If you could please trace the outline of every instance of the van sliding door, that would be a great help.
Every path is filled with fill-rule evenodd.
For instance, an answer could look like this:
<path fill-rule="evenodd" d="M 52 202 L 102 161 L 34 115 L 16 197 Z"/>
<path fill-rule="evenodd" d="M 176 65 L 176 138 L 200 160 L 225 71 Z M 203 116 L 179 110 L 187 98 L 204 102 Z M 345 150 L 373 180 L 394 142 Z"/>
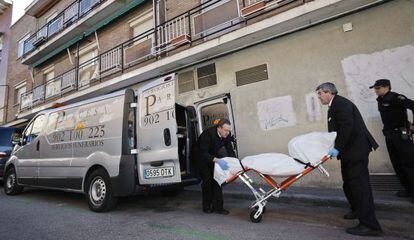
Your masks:
<path fill-rule="evenodd" d="M 177 129 L 177 124 L 175 118 L 175 84 L 174 73 L 156 80 L 140 88 L 138 91 L 139 106 L 137 112 L 137 136 L 138 158 L 138 175 L 140 184 L 164 184 L 181 182 L 180 166 L 178 154 Z"/>

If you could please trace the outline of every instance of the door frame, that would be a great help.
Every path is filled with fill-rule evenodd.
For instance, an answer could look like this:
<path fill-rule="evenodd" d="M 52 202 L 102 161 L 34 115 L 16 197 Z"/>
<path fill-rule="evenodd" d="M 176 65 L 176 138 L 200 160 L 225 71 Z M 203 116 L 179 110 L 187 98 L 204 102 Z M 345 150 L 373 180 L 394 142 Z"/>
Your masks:
<path fill-rule="evenodd" d="M 229 115 L 229 116 L 228 120 L 231 122 L 232 132 L 235 142 L 235 148 L 236 156 L 238 156 L 237 139 L 236 126 L 234 118 L 234 114 L 232 104 L 231 97 L 230 93 L 225 93 L 223 94 L 222 94 L 207 98 L 200 101 L 195 102 L 194 105 L 196 110 L 198 125 L 198 136 L 202 133 L 203 129 L 202 123 L 203 123 L 200 109 L 203 107 L 213 105 L 217 103 L 225 103 L 227 107 Z M 227 103 L 224 102 L 223 99 L 227 99 Z"/>

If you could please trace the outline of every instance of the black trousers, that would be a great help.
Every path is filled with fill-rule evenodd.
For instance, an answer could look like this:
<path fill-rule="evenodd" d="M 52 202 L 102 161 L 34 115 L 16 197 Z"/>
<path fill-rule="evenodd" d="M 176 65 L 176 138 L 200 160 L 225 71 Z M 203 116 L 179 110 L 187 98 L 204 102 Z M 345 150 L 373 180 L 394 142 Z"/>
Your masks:
<path fill-rule="evenodd" d="M 386 135 L 385 139 L 391 162 L 396 173 L 400 181 L 404 188 L 414 196 L 414 143 L 410 140 L 403 140 L 400 135 L 399 131 L 394 131 Z"/>
<path fill-rule="evenodd" d="M 221 186 L 214 180 L 214 164 L 210 164 L 210 166 L 207 164 L 201 164 L 198 169 L 202 182 L 201 187 L 202 185 L 202 202 L 203 210 L 207 209 L 222 210 L 223 208 L 223 195 Z"/>
<path fill-rule="evenodd" d="M 346 197 L 350 205 L 352 211 L 356 213 L 360 223 L 372 229 L 377 230 L 381 229 L 380 225 L 375 215 L 375 209 L 372 192 L 370 184 L 368 168 L 368 157 L 369 153 L 365 153 L 351 159 L 345 158 L 341 160 L 341 170 L 343 181 L 343 189 Z"/>

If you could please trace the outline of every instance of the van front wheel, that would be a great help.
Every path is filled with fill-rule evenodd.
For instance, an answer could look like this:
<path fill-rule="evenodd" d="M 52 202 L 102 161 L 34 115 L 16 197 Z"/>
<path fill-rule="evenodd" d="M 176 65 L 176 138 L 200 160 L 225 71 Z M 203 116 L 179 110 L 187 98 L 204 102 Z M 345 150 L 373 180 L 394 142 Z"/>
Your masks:
<path fill-rule="evenodd" d="M 5 174 L 4 189 L 6 195 L 15 195 L 20 193 L 23 191 L 23 187 L 18 185 L 17 180 L 17 176 L 14 168 L 10 168 Z"/>
<path fill-rule="evenodd" d="M 97 169 L 89 176 L 88 181 L 88 188 L 87 196 L 89 208 L 93 211 L 98 212 L 103 212 L 108 211 L 115 207 L 118 199 L 114 197 L 109 177 L 107 173 L 102 169 Z"/>

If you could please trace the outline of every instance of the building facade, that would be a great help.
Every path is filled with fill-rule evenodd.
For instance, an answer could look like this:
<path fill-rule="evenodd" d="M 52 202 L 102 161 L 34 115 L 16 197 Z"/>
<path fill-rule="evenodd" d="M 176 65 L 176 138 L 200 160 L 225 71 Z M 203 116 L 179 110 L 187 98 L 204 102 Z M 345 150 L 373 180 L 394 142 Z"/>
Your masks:
<path fill-rule="evenodd" d="M 8 88 L 6 84 L 7 74 L 8 53 L 7 49 L 9 48 L 10 40 L 9 42 L 10 36 L 10 29 L 12 14 L 12 7 L 11 2 L 2 0 L 0 0 L 0 125 L 4 124 L 6 121 L 7 96 Z"/>
<path fill-rule="evenodd" d="M 128 87 L 136 89 L 145 82 L 175 72 L 177 102 L 186 105 L 194 105 L 201 114 L 199 125 L 208 126 L 214 119 L 225 116 L 234 122 L 239 157 L 267 152 L 287 153 L 288 141 L 297 135 L 313 131 L 327 131 L 326 108 L 320 105 L 314 91 L 318 84 L 328 81 L 333 82 L 338 86 L 340 94 L 354 101 L 361 111 L 368 127 L 380 145 L 379 150 L 372 154 L 369 168 L 374 180 L 385 181 L 390 187 L 395 180 L 381 131 L 382 126 L 376 107 L 375 94 L 367 87 L 379 78 L 390 78 L 395 90 L 414 98 L 414 1 L 410 0 L 381 1 L 377 0 L 150 0 L 101 0 L 45 1 L 35 0 L 26 10 L 26 14 L 11 27 L 12 36 L 8 64 L 8 83 L 9 87 L 7 125 L 24 124 L 38 112 L 57 104 L 68 104 Z M 332 160 L 326 164 L 332 175 L 329 180 L 315 173 L 301 181 L 301 185 L 312 186 L 339 187 L 341 183 L 339 162 Z"/>

